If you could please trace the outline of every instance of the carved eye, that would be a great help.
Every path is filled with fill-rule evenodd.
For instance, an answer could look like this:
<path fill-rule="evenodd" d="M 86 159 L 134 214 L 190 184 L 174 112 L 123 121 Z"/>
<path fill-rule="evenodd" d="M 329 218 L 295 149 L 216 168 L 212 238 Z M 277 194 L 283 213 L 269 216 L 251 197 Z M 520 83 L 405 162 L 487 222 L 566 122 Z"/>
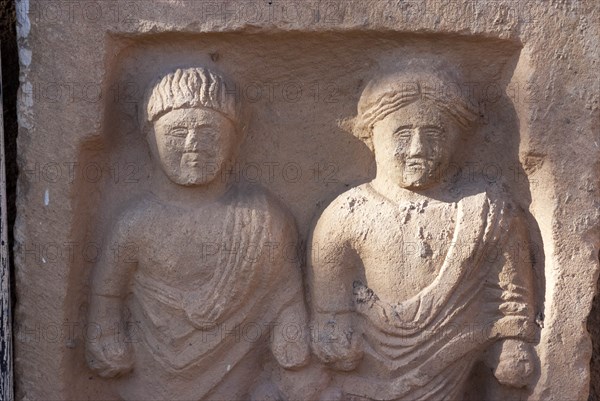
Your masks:
<path fill-rule="evenodd" d="M 412 130 L 407 128 L 402 128 L 397 131 L 396 130 L 395 136 L 403 140 L 408 140 L 410 139 L 412 134 Z"/>
<path fill-rule="evenodd" d="M 443 131 L 435 128 L 428 128 L 424 130 L 424 133 L 427 137 L 438 140 L 443 138 Z"/>
<path fill-rule="evenodd" d="M 218 133 L 219 132 L 214 129 L 210 128 L 206 128 L 197 133 L 197 140 L 205 146 L 212 146 L 218 139 Z"/>
<path fill-rule="evenodd" d="M 216 134 L 215 130 L 208 128 L 204 128 L 206 129 L 202 129 L 199 133 L 199 135 L 205 138 L 211 139 L 216 136 Z"/>
<path fill-rule="evenodd" d="M 176 127 L 169 130 L 168 134 L 172 136 L 183 138 L 184 138 L 187 136 L 188 132 L 187 128 L 183 127 Z"/>

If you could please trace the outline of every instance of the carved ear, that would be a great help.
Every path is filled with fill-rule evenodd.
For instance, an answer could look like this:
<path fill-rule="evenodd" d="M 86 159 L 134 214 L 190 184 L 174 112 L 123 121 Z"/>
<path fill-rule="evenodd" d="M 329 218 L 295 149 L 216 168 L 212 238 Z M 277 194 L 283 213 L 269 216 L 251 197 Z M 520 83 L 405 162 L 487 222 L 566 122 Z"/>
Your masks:
<path fill-rule="evenodd" d="M 366 127 L 357 116 L 351 117 L 337 120 L 337 125 L 343 130 L 353 135 L 360 140 L 366 144 L 368 148 L 372 151 L 374 150 L 372 142 L 371 133 L 367 127 Z"/>

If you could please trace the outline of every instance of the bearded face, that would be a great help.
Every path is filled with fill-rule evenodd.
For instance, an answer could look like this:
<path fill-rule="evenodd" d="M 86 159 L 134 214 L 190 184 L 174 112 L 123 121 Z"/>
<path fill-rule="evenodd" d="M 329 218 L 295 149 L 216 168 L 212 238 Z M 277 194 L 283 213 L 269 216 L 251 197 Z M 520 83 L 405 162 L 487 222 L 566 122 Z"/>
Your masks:
<path fill-rule="evenodd" d="M 435 185 L 448 166 L 459 135 L 459 129 L 449 116 L 442 111 L 432 102 L 425 100 L 419 100 L 388 115 L 373 126 L 373 144 L 378 170 L 382 169 L 392 180 L 402 187 L 409 189 L 424 189 Z"/>

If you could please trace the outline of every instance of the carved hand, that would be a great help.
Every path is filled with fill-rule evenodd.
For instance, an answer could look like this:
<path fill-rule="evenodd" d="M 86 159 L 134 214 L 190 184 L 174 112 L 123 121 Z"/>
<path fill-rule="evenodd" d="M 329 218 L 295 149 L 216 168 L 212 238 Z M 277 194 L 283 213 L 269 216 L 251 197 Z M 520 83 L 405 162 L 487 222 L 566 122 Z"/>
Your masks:
<path fill-rule="evenodd" d="M 283 310 L 274 328 L 273 337 L 271 348 L 276 359 L 281 366 L 287 369 L 297 369 L 306 365 L 310 358 L 310 353 L 306 314 L 303 303 L 301 300 Z"/>
<path fill-rule="evenodd" d="M 532 345 L 516 339 L 507 339 L 498 344 L 500 353 L 498 363 L 493 373 L 500 383 L 509 386 L 518 388 L 525 387 L 528 383 L 534 371 L 534 351 Z"/>
<path fill-rule="evenodd" d="M 348 371 L 355 369 L 358 365 L 363 356 L 362 343 L 360 336 L 353 330 L 351 322 L 352 317 L 349 313 L 342 315 L 337 315 L 321 316 L 316 320 L 318 324 L 314 329 L 313 349 L 316 355 L 325 363 L 337 370 Z"/>
<path fill-rule="evenodd" d="M 89 367 L 100 376 L 107 378 L 114 377 L 125 374 L 132 370 L 133 366 L 133 352 L 130 344 L 124 332 L 125 326 L 116 322 L 120 317 L 120 300 L 116 299 L 101 299 L 94 295 L 90 309 L 90 313 L 89 326 L 96 326 L 98 329 L 97 338 L 86 339 L 86 359 Z"/>
<path fill-rule="evenodd" d="M 111 337 L 105 338 L 100 337 L 98 340 L 90 341 L 86 349 L 86 357 L 88 364 L 99 376 L 107 378 L 115 377 L 127 373 L 132 369 L 133 361 L 131 355 L 130 344 L 120 341 L 112 341 Z"/>

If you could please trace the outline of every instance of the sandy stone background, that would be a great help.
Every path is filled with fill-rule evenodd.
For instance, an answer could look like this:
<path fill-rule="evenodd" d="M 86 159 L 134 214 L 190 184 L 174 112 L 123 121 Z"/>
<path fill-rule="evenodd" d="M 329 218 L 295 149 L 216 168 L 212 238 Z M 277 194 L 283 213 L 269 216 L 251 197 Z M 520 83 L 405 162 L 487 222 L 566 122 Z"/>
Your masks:
<path fill-rule="evenodd" d="M 12 250 L 13 241 L 12 228 L 14 224 L 16 212 L 15 207 L 17 172 L 17 154 L 16 143 L 17 131 L 16 102 L 19 79 L 19 68 L 15 26 L 15 0 L 0 0 L 0 39 L 2 55 L 2 73 L 4 117 L 4 125 L 7 167 L 7 180 L 9 239 Z M 591 335 L 593 344 L 593 353 L 591 363 L 591 375 L 589 400 L 600 400 L 600 296 L 595 296 L 593 303 L 593 307 L 587 322 L 587 328 Z"/>

